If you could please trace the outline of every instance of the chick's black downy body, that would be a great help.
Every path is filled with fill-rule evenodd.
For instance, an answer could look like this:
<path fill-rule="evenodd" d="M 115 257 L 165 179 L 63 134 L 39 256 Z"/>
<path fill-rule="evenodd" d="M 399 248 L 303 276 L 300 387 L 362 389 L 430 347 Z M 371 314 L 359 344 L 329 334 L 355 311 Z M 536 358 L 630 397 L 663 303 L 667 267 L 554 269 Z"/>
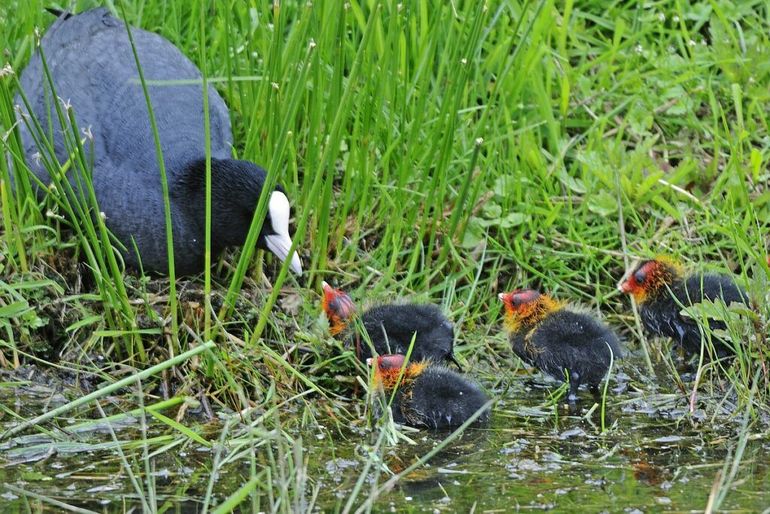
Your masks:
<path fill-rule="evenodd" d="M 128 267 L 161 273 L 168 273 L 165 218 L 160 168 L 148 108 L 134 55 L 124 22 L 112 16 L 106 8 L 98 8 L 75 15 L 63 13 L 49 28 L 20 78 L 21 88 L 29 102 L 29 111 L 20 96 L 15 100 L 21 107 L 19 128 L 29 168 L 45 186 L 51 182 L 49 161 L 68 162 L 70 145 L 64 141 L 72 129 L 61 126 L 55 105 L 70 106 L 79 129 L 89 136 L 84 145 L 87 160 L 93 162 L 92 184 L 107 226 L 125 248 L 122 255 Z M 159 35 L 133 27 L 131 31 L 153 110 L 168 183 L 176 272 L 181 275 L 202 271 L 204 260 L 205 194 L 205 147 L 203 91 L 200 70 L 170 42 Z M 228 108 L 216 90 L 209 85 L 207 90 L 212 184 L 212 249 L 215 254 L 226 246 L 243 245 L 266 177 L 266 171 L 252 162 L 231 159 L 232 137 Z M 291 242 L 288 233 L 289 205 L 280 187 L 273 194 L 257 245 L 286 260 Z M 73 165 L 67 175 L 76 195 L 80 192 Z M 40 137 L 51 138 L 54 154 L 50 156 L 46 145 L 37 144 Z M 55 91 L 51 88 L 43 68 L 41 50 L 44 55 Z M 291 256 L 292 270 L 302 272 L 299 258 Z M 30 115 L 39 121 L 44 134 L 37 133 Z M 38 194 L 42 197 L 46 189 L 38 188 Z"/>
<path fill-rule="evenodd" d="M 581 384 L 586 384 L 595 391 L 608 372 L 611 358 L 617 361 L 622 355 L 620 343 L 616 335 L 606 326 L 589 315 L 562 309 L 549 314 L 533 328 L 528 326 L 512 333 L 510 339 L 513 350 L 522 360 L 559 380 L 565 380 L 565 369 L 570 381 L 570 398 L 576 398 L 578 389 Z"/>
<path fill-rule="evenodd" d="M 640 303 L 640 317 L 645 328 L 651 335 L 669 337 L 680 344 L 689 355 L 700 353 L 703 336 L 696 320 L 681 314 L 682 307 L 692 306 L 705 300 L 713 301 L 721 298 L 728 305 L 733 302 L 748 303 L 748 295 L 740 289 L 729 276 L 714 274 L 696 274 L 684 279 L 676 280 L 670 284 L 670 288 L 662 287 L 651 296 Z M 712 334 L 711 340 L 719 357 L 733 355 L 734 351 L 724 341 Z M 724 322 L 711 319 L 708 323 L 711 330 L 726 328 Z"/>
<path fill-rule="evenodd" d="M 464 423 L 488 401 L 488 397 L 479 386 L 453 371 L 441 366 L 429 365 L 409 384 L 399 389 L 391 407 L 394 421 L 416 427 L 427 427 L 433 429 L 444 429 L 456 427 Z M 478 423 L 486 422 L 490 416 L 488 407 L 477 420 Z"/>
<path fill-rule="evenodd" d="M 391 304 L 373 307 L 362 315 L 361 320 L 371 342 L 378 354 L 406 354 L 414 338 L 413 350 L 410 358 L 412 362 L 428 360 L 440 363 L 447 360 L 457 363 L 453 354 L 454 338 L 453 324 L 446 318 L 438 307 L 428 304 Z M 365 360 L 373 356 L 367 342 L 359 339 L 357 343 L 360 359 Z"/>

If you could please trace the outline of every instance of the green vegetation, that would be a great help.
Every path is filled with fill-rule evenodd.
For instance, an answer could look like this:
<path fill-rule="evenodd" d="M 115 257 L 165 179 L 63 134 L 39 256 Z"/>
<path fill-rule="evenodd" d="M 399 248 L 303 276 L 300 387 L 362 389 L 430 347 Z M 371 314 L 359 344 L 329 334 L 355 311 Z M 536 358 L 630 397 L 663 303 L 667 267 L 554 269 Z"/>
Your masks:
<path fill-rule="evenodd" d="M 352 354 L 328 336 L 318 303 L 321 279 L 346 289 L 359 304 L 404 297 L 434 301 L 457 323 L 459 357 L 489 390 L 506 393 L 519 367 L 504 338 L 497 292 L 523 286 L 538 287 L 602 313 L 636 355 L 626 369 L 636 389 L 671 387 L 709 417 L 736 428 L 708 507 L 718 509 L 736 478 L 749 435 L 765 429 L 770 414 L 768 252 L 770 228 L 770 65 L 770 10 L 765 2 L 695 1 L 691 2 L 417 1 L 248 2 L 224 0 L 202 9 L 198 2 L 149 0 L 114 4 L 131 24 L 164 35 L 197 64 L 231 107 L 236 155 L 260 163 L 285 187 L 293 207 L 295 239 L 307 273 L 299 278 L 251 246 L 224 254 L 204 275 L 170 280 L 125 273 L 101 218 L 87 214 L 96 207 L 93 195 L 69 202 L 66 181 L 59 181 L 45 202 L 36 201 L 14 128 L 17 78 L 35 48 L 36 34 L 54 21 L 43 2 L 11 0 L 0 5 L 0 42 L 4 51 L 0 76 L 0 366 L 9 370 L 31 362 L 61 369 L 101 389 L 158 364 L 165 371 L 137 380 L 127 392 L 135 407 L 169 394 L 202 401 L 206 412 L 229 413 L 218 434 L 200 434 L 172 414 L 146 410 L 173 434 L 152 448 L 143 432 L 144 458 L 123 466 L 145 509 L 157 508 L 150 455 L 186 441 L 217 443 L 212 468 L 242 459 L 250 463 L 250 479 L 231 491 L 230 506 L 246 500 L 253 508 L 294 511 L 312 507 L 319 490 L 293 431 L 323 423 L 341 438 L 347 427 L 367 425 L 363 399 L 350 395 L 361 381 Z M 693 267 L 733 272 L 753 293 L 756 304 L 749 313 L 710 304 L 691 315 L 727 318 L 731 340 L 751 342 L 728 369 L 702 364 L 695 382 L 681 381 L 666 344 L 645 340 L 627 300 L 615 286 L 633 259 L 661 253 L 674 255 Z M 42 156 L 51 171 L 76 173 L 87 185 L 92 166 L 71 112 L 59 111 L 69 130 L 72 158 L 64 165 Z M 370 469 L 385 467 L 378 459 L 387 446 L 415 435 L 394 435 L 392 424 L 380 423 L 370 448 Z M 363 474 L 344 510 L 356 508 L 371 494 L 384 494 L 383 479 L 370 485 Z M 611 400 L 601 406 L 600 432 L 617 430 L 620 406 Z M 217 346 L 181 363 L 179 355 L 210 340 Z M 213 507 L 213 489 L 212 477 L 204 501 Z M 93 2 L 77 1 L 75 12 L 94 6 Z M 47 432 L 64 417 L 37 426 Z M 17 415 L 3 406 L 4 422 Z"/>

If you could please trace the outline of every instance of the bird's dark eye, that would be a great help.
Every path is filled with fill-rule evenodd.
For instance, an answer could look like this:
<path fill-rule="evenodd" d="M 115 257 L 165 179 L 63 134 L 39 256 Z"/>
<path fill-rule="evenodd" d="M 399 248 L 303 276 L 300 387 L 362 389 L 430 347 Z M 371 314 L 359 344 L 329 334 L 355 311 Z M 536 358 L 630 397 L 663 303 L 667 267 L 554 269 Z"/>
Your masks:
<path fill-rule="evenodd" d="M 515 297 L 514 295 L 511 301 L 511 302 L 513 306 L 518 306 L 522 304 L 521 300 L 517 294 Z"/>
<path fill-rule="evenodd" d="M 644 283 L 646 279 L 646 273 L 643 271 L 639 271 L 635 272 L 634 277 L 635 281 L 640 285 Z"/>

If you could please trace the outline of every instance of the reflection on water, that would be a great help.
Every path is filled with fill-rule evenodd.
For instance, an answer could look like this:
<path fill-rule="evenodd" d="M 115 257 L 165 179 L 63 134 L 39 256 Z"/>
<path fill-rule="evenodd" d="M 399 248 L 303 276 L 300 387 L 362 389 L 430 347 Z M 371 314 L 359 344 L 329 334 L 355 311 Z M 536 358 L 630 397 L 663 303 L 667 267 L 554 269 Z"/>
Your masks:
<path fill-rule="evenodd" d="M 675 390 L 637 392 L 624 381 L 612 385 L 621 391 L 609 398 L 605 423 L 611 428 L 602 435 L 600 413 L 587 393 L 579 406 L 552 406 L 548 401 L 549 388 L 543 388 L 538 375 L 511 379 L 488 427 L 470 429 L 426 465 L 408 475 L 377 501 L 376 510 L 509 512 L 513 510 L 554 509 L 561 511 L 617 511 L 634 508 L 646 511 L 703 509 L 724 462 L 735 450 L 739 416 L 711 418 L 705 407 L 717 403 L 700 401 L 701 408 L 690 415 L 686 398 Z M 37 433 L 0 442 L 0 482 L 10 485 L 0 492 L 4 512 L 37 502 L 25 492 L 96 510 L 121 511 L 140 504 L 115 448 L 120 447 L 141 480 L 145 480 L 142 436 L 137 415 L 124 416 L 111 424 L 118 440 L 114 441 L 105 422 L 85 423 L 73 413 L 71 423 L 45 433 Z M 316 425 L 289 431 L 303 440 L 311 489 L 318 488 L 317 508 L 331 511 L 342 507 L 360 475 L 378 434 L 359 430 L 343 433 Z M 158 451 L 151 470 L 160 504 L 180 504 L 186 513 L 200 510 L 217 448 L 196 443 L 149 417 L 148 452 Z M 736 477 L 736 483 L 721 508 L 760 511 L 770 503 L 769 447 L 760 427 L 753 430 Z M 2 430 L 14 423 L 11 411 L 27 417 L 65 402 L 71 395 L 62 394 L 60 385 L 2 382 L 0 400 L 7 407 L 2 419 Z M 372 480 L 382 483 L 436 446 L 448 433 L 407 432 L 414 445 L 403 442 L 384 451 L 379 475 L 367 477 L 367 490 Z M 217 478 L 214 488 L 216 503 L 221 502 L 247 481 L 251 470 L 245 459 L 235 459 Z M 192 427 L 208 441 L 217 441 L 220 422 Z M 134 407 L 128 397 L 122 407 L 119 401 L 103 401 L 110 414 Z M 218 456 L 227 455 L 227 447 Z"/>

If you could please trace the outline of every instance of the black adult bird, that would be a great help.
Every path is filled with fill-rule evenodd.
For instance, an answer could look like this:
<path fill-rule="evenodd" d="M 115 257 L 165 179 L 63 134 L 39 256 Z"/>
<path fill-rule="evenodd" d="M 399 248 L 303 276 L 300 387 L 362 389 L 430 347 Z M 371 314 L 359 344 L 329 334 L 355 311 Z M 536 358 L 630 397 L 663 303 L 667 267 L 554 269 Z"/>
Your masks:
<path fill-rule="evenodd" d="M 569 399 L 575 401 L 580 384 L 587 384 L 594 393 L 598 392 L 598 387 L 608 372 L 611 359 L 618 360 L 622 352 L 619 340 L 612 330 L 588 314 L 572 311 L 562 303 L 531 288 L 498 295 L 505 308 L 505 327 L 509 334 L 513 351 L 525 362 L 562 381 L 569 377 Z"/>
<path fill-rule="evenodd" d="M 696 319 L 681 314 L 682 307 L 690 307 L 703 301 L 721 299 L 728 305 L 733 302 L 749 304 L 747 293 L 739 288 L 731 277 L 721 274 L 707 274 L 697 273 L 685 276 L 683 269 L 679 264 L 668 258 L 660 257 L 656 259 L 641 262 L 618 286 L 621 291 L 633 296 L 639 306 L 641 321 L 647 331 L 653 335 L 669 337 L 682 346 L 688 355 L 700 354 L 703 340 L 703 336 Z M 712 334 L 711 341 L 718 357 L 732 356 L 735 352 L 725 341 Z M 707 323 L 711 330 L 727 328 L 723 321 L 711 319 Z"/>
<path fill-rule="evenodd" d="M 390 407 L 395 422 L 415 427 L 426 427 L 434 429 L 445 429 L 459 426 L 468 420 L 473 414 L 482 409 L 489 399 L 479 386 L 453 371 L 429 361 L 411 362 L 404 366 L 406 356 L 397 355 L 381 355 L 376 359 L 375 380 L 389 396 L 396 389 L 396 394 Z M 489 410 L 487 407 L 476 421 L 483 423 L 489 419 Z"/>
<path fill-rule="evenodd" d="M 362 314 L 361 321 L 377 354 L 406 354 L 414 337 L 414 342 L 410 358 L 413 362 L 428 360 L 440 363 L 448 360 L 461 367 L 453 354 L 454 336 L 453 325 L 434 304 L 387 304 L 373 307 Z M 346 331 L 356 312 L 353 302 L 346 293 L 323 282 L 323 308 L 329 320 L 332 336 Z M 349 339 L 355 343 L 357 356 L 364 362 L 373 355 L 366 341 L 362 341 L 359 334 L 352 334 Z"/>
<path fill-rule="evenodd" d="M 46 134 L 51 126 L 56 160 L 63 164 L 69 157 L 54 103 L 71 104 L 78 126 L 93 135 L 93 187 L 108 228 L 128 249 L 122 254 L 128 266 L 149 271 L 168 273 L 168 264 L 163 199 L 158 161 L 146 102 L 125 24 L 102 7 L 76 15 L 63 12 L 48 30 L 40 45 L 53 81 L 55 97 L 45 76 L 39 50 L 21 75 L 21 87 Z M 168 180 L 176 273 L 184 275 L 202 271 L 204 263 L 205 189 L 205 149 L 203 95 L 200 70 L 171 43 L 157 34 L 131 28 L 135 48 L 148 85 Z M 212 176 L 212 255 L 216 255 L 226 247 L 243 245 L 266 177 L 266 171 L 252 162 L 231 159 L 232 138 L 228 108 L 212 86 L 207 91 L 209 108 Z M 268 212 L 256 245 L 286 260 L 292 243 L 289 232 L 290 205 L 283 190 L 279 185 L 270 195 Z M 20 129 L 29 168 L 46 185 L 50 182 L 49 171 L 41 164 L 40 151 L 25 121 L 29 113 L 20 98 L 16 99 L 21 108 Z M 292 271 L 301 273 L 300 258 L 294 252 L 289 259 Z M 77 189 L 72 175 L 69 182 Z"/>

